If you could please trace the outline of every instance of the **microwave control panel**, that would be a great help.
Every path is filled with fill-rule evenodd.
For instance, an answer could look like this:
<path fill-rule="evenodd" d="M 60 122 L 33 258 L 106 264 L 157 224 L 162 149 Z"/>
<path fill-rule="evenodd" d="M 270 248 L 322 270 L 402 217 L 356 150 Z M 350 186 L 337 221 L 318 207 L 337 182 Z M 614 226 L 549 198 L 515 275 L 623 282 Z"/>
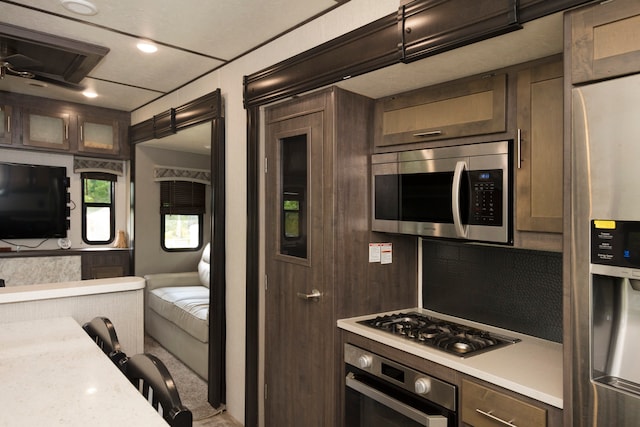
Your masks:
<path fill-rule="evenodd" d="M 503 171 L 498 169 L 496 170 L 473 170 L 468 172 L 471 194 L 470 202 L 471 200 L 469 223 L 474 225 L 495 226 L 502 226 L 503 222 L 502 212 L 503 196 Z"/>
<path fill-rule="evenodd" d="M 640 221 L 593 220 L 591 222 L 591 263 L 612 266 L 636 268 L 640 268 Z"/>

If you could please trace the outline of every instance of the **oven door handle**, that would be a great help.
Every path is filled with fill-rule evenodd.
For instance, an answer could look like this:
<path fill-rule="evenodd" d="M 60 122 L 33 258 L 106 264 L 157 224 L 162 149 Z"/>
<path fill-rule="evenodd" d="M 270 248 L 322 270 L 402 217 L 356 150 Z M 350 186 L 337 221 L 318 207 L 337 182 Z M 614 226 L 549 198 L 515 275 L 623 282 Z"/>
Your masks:
<path fill-rule="evenodd" d="M 447 427 L 448 420 L 445 416 L 439 415 L 432 415 L 426 414 L 373 388 L 357 380 L 350 372 L 346 378 L 346 386 L 379 403 L 409 418 L 425 427 Z"/>
<path fill-rule="evenodd" d="M 463 238 L 467 238 L 468 227 L 465 227 L 462 223 L 460 209 L 460 186 L 463 172 L 467 166 L 465 161 L 457 161 L 454 172 L 452 188 L 452 207 L 453 221 L 457 237 Z"/>

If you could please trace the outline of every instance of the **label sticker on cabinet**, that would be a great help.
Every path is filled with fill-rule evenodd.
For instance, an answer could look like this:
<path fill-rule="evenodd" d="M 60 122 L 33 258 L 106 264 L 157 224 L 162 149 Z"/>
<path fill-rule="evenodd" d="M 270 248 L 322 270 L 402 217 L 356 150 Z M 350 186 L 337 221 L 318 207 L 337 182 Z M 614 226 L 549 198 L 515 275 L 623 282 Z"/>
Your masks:
<path fill-rule="evenodd" d="M 369 243 L 369 262 L 371 263 L 392 264 L 392 243 Z"/>

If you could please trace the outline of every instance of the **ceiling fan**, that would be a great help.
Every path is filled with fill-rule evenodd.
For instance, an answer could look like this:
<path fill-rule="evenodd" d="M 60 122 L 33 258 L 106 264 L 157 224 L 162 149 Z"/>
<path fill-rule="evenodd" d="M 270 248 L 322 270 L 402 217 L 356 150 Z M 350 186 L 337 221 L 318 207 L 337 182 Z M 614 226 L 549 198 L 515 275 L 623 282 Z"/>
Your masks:
<path fill-rule="evenodd" d="M 83 86 L 79 84 L 67 81 L 63 77 L 43 71 L 45 66 L 39 61 L 22 54 L 10 53 L 6 46 L 0 46 L 0 79 L 2 79 L 7 75 L 11 75 L 29 79 L 32 79 L 78 91 L 84 90 Z"/>

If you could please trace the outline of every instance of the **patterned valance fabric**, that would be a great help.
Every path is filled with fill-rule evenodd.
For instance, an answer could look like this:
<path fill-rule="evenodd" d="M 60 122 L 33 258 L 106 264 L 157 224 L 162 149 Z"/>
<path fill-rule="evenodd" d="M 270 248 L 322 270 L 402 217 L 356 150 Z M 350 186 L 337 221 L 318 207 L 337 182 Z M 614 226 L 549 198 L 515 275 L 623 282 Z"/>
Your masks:
<path fill-rule="evenodd" d="M 116 160 L 94 158 L 78 157 L 74 157 L 73 169 L 75 173 L 92 172 L 104 172 L 122 176 L 124 175 L 125 168 L 124 161 Z"/>
<path fill-rule="evenodd" d="M 156 166 L 154 169 L 154 181 L 185 181 L 196 182 L 210 185 L 211 179 L 211 175 L 210 171 L 197 169 Z"/>

